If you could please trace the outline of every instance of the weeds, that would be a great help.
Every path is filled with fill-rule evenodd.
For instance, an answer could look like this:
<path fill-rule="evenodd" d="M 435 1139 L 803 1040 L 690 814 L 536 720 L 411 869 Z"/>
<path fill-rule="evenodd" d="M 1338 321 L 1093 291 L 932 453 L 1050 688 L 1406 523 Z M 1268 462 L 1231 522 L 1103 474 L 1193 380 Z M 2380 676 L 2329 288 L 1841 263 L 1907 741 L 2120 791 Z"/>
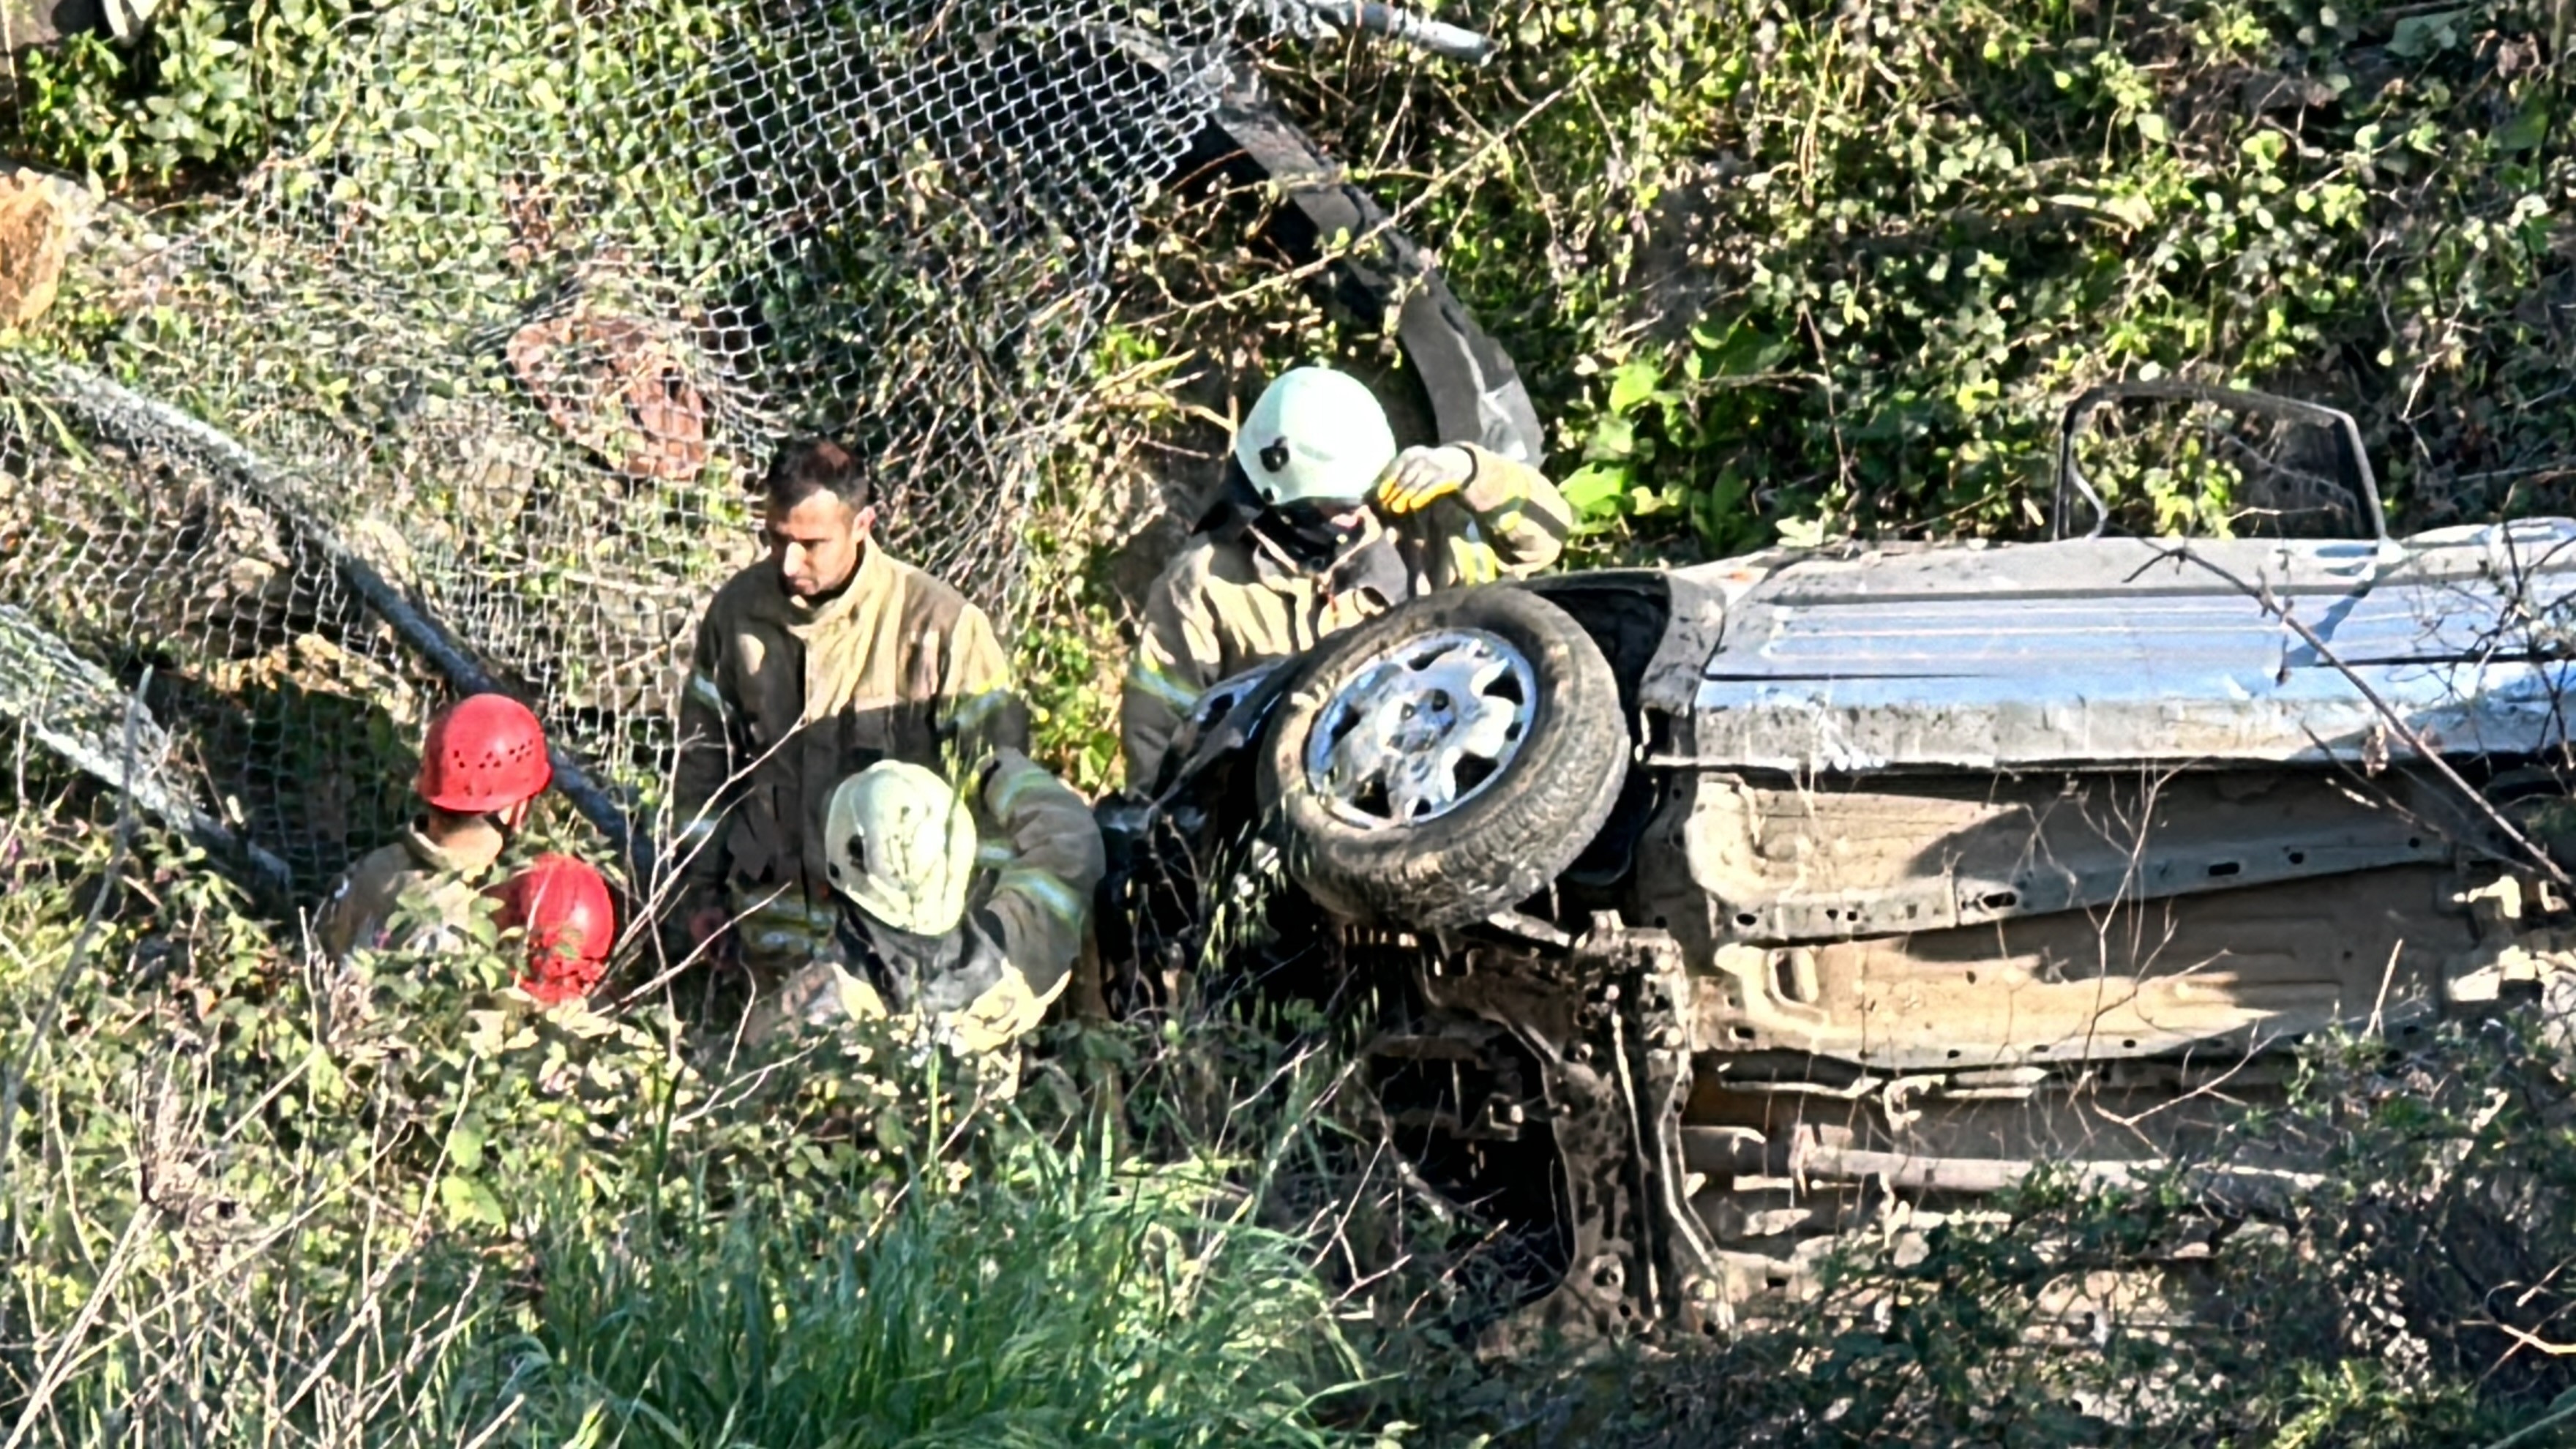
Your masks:
<path fill-rule="evenodd" d="M 9 819 L 17 885 L 0 904 L 0 1054 L 28 1071 L 1 1228 L 12 1269 L 0 1307 L 0 1442 L 302 1442 L 416 1444 L 1324 1443 L 1331 1400 L 1359 1375 L 1300 1239 L 1264 1226 L 1219 1159 L 1115 1160 L 1078 1112 L 1049 1127 L 977 1097 L 974 1076 L 861 1038 L 803 1041 L 790 1055 L 734 1060 L 656 1007 L 619 1018 L 536 1013 L 502 993 L 502 962 L 380 960 L 349 973 L 312 965 L 167 839 L 142 835 L 90 970 L 67 988 L 61 1028 L 37 1043 L 34 1005 L 57 982 L 82 910 L 114 877 L 83 787 L 23 803 Z"/>
<path fill-rule="evenodd" d="M 1354 1370 L 1316 1328 L 1323 1301 L 1290 1240 L 1206 1215 L 1215 1182 L 1182 1170 L 1114 1170 L 1098 1153 L 1040 1154 L 1000 1180 L 922 1194 L 869 1238 L 819 1231 L 791 1218 L 669 1236 L 650 1258 L 589 1232 L 539 1251 L 545 1298 L 538 1328 L 515 1351 L 511 1385 L 538 1406 L 532 1421 L 565 1435 L 598 1417 L 634 1443 L 1038 1445 L 1088 1442 L 1169 1445 L 1322 1443 L 1309 1383 L 1335 1384 Z"/>
<path fill-rule="evenodd" d="M 2233 1210 L 2176 1178 L 2118 1195 L 2037 1180 L 1996 1220 L 1935 1227 L 1917 1255 L 1854 1254 L 1829 1275 L 1824 1299 L 1709 1350 L 1480 1363 L 1465 1345 L 1497 1304 L 1478 1259 L 1492 1226 L 1412 1191 L 1357 1098 L 1333 1012 L 1186 997 L 1140 1030 L 1067 1026 L 1015 1104 L 981 1097 L 976 1078 L 858 1033 L 741 1059 L 649 999 L 621 1016 L 537 1015 L 505 996 L 499 959 L 314 967 L 201 861 L 148 830 L 116 861 L 111 800 L 34 771 L 0 831 L 0 1055 L 27 1064 L 2 1230 L 12 1268 L 0 1307 L 0 1435 L 15 1443 L 664 1444 L 1495 1442 L 1519 1444 L 2355 1445 L 2569 1443 L 2576 1163 L 2564 1042 L 2521 1014 L 2457 1026 L 2401 1052 L 2367 1041 L 2315 1047 L 2286 1107 L 2247 1121 L 2240 1150 L 2322 1163 L 2327 1186 L 2277 1212 Z M 61 1028 L 39 1044 L 31 1029 L 88 912 L 122 871 L 89 970 L 65 988 Z M 1110 1066 L 1087 1101 L 1064 1083 L 1086 1060 Z"/>
<path fill-rule="evenodd" d="M 2564 1351 L 2576 1328 L 2564 1276 L 2576 1262 L 2576 1222 L 2565 1197 L 2576 1159 L 2565 1123 L 2576 1106 L 2566 1049 L 2524 1013 L 2455 1026 L 2402 1053 L 2374 1040 L 2315 1043 L 2283 1112 L 2247 1118 L 2217 1160 L 2276 1162 L 2285 1151 L 2325 1168 L 2323 1189 L 2256 1212 L 2189 1188 L 2182 1173 L 2129 1191 L 2079 1190 L 2063 1178 L 2038 1178 L 1999 1204 L 1995 1219 L 1934 1226 L 1912 1256 L 1859 1247 L 1831 1267 L 1821 1299 L 1716 1349 L 1519 1366 L 1449 1402 L 1469 1410 L 1438 1425 L 1442 1433 L 1522 1444 L 1672 1445 L 1731 1442 L 1792 1445 L 2385 1446 L 2573 1443 L 2576 1365 Z"/>

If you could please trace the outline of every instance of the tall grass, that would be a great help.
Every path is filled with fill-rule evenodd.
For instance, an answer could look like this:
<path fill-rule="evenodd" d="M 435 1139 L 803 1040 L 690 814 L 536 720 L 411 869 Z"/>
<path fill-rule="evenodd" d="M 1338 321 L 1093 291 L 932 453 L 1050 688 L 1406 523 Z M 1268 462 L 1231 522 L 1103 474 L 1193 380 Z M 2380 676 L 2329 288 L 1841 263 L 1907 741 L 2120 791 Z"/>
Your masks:
<path fill-rule="evenodd" d="M 498 961 L 385 961 L 356 974 L 318 968 L 169 841 L 140 839 L 90 966 L 64 983 L 58 1029 L 35 1040 L 36 1005 L 58 989 L 82 912 L 106 881 L 102 804 L 74 792 L 31 802 L 0 825 L 0 1060 L 25 1067 L 0 1221 L 0 1444 L 433 1445 L 1324 1444 L 1329 1399 L 1358 1376 L 1299 1237 L 1265 1228 L 1219 1164 L 1115 1162 L 1097 1133 L 1041 1130 L 868 1042 L 821 1042 L 755 1061 L 707 1051 L 668 1013 L 549 1021 L 494 999 Z"/>
<path fill-rule="evenodd" d="M 919 1181 L 880 1234 L 864 1239 L 789 1223 L 698 1224 L 651 1255 L 593 1232 L 573 1236 L 543 1253 L 544 1300 L 537 1327 L 514 1347 L 514 1382 L 536 1402 L 546 1437 L 601 1422 L 632 1444 L 744 1443 L 790 1449 L 872 1444 L 1026 1446 L 1091 1443 L 1166 1446 L 1323 1443 L 1312 1384 L 1340 1383 L 1355 1367 L 1321 1330 L 1325 1301 L 1292 1240 L 1207 1211 L 1220 1184 L 1187 1169 L 1117 1170 L 1089 1152 L 1031 1154 L 1012 1176 L 944 1190 Z"/>

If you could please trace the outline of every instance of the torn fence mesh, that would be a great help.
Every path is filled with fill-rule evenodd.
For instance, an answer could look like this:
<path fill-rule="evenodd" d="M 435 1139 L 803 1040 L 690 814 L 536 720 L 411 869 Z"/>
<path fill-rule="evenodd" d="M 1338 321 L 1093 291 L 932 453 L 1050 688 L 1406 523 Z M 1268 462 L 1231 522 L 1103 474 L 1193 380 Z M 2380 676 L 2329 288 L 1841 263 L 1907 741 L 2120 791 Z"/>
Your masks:
<path fill-rule="evenodd" d="M 127 680 L 155 665 L 154 712 L 174 733 L 168 768 L 231 827 L 284 858 L 308 888 L 387 833 L 406 809 L 402 768 L 427 710 L 470 683 L 353 582 L 353 567 L 433 623 L 495 681 L 540 703 L 558 739 L 651 816 L 691 627 L 709 591 L 755 551 L 747 490 L 787 432 L 829 431 L 877 462 L 889 544 L 1007 615 L 1036 466 L 1076 407 L 1105 277 L 1142 201 L 1214 108 L 1232 13 L 1223 5 L 912 3 L 780 7 L 396 0 L 346 32 L 295 133 L 239 189 L 154 227 L 120 214 L 96 229 L 30 349 L 0 360 L 0 602 Z M 263 462 L 256 487 L 219 446 L 63 382 L 100 375 Z M 1150 34 L 1166 63 L 1138 59 Z"/>
<path fill-rule="evenodd" d="M 171 749 L 168 734 L 146 716 L 137 718 L 131 759 L 125 746 L 129 695 L 113 676 L 41 627 L 24 610 L 0 604 L 0 715 L 23 722 L 41 743 L 109 783 L 132 779 L 138 796 L 156 792 Z"/>
<path fill-rule="evenodd" d="M 247 843 L 199 808 L 187 783 L 171 776 L 172 741 L 137 698 L 99 665 L 41 627 L 25 610 L 0 604 L 0 718 L 16 723 L 32 741 L 130 798 L 137 808 L 245 865 L 278 886 L 290 883 L 289 868 L 273 854 Z"/>

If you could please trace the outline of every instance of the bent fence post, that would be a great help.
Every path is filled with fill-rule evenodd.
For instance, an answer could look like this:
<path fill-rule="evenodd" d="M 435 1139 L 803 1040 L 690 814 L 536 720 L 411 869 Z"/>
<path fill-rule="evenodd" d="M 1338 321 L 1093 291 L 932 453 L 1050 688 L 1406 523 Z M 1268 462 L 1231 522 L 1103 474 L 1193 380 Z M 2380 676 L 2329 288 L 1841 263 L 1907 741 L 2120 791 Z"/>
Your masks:
<path fill-rule="evenodd" d="M 352 590 L 407 645 L 439 669 L 458 689 L 470 692 L 503 692 L 494 677 L 444 626 L 421 610 L 292 497 L 282 470 L 236 438 L 174 406 L 147 397 L 86 369 L 48 360 L 28 359 L 23 370 L 54 400 L 103 433 L 136 443 L 182 446 L 228 474 L 321 551 Z M 605 836 L 616 855 L 628 862 L 638 886 L 652 877 L 652 845 L 634 829 L 629 813 L 609 790 L 593 779 L 584 764 L 559 744 L 548 743 L 556 788 Z"/>
<path fill-rule="evenodd" d="M 0 607 L 0 715 L 12 716 L 40 743 L 77 768 L 118 789 L 141 808 L 213 851 L 247 861 L 268 885 L 282 894 L 292 889 L 292 873 L 285 862 L 202 811 L 159 772 L 170 741 L 151 719 L 143 698 L 149 677 L 129 693 L 106 671 L 15 606 Z M 121 761 L 103 734 L 112 725 L 109 709 L 150 746 L 126 752 L 132 757 Z"/>

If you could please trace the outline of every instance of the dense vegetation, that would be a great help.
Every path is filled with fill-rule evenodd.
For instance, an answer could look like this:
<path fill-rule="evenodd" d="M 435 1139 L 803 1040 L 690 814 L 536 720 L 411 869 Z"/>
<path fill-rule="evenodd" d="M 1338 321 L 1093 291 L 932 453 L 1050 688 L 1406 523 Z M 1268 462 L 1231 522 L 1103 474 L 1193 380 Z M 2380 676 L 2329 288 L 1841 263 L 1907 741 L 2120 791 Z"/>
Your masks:
<path fill-rule="evenodd" d="M 1158 1030 L 1063 1027 L 1015 1104 L 976 1103 L 972 1081 L 854 1040 L 784 1062 L 744 1059 L 657 998 L 563 1023 L 497 1005 L 471 972 L 335 975 L 307 965 L 291 930 L 27 747 L 15 756 L 0 833 L 1 1441 L 759 1444 L 1388 1442 L 2386 1445 L 2576 1443 L 2563 1271 L 2576 1256 L 2576 1136 L 2560 1049 L 2502 1024 L 2395 1054 L 2367 1042 L 2319 1048 L 2293 1109 L 2248 1131 L 2305 1137 L 2334 1167 L 2334 1185 L 2277 1230 L 2230 1230 L 2181 1188 L 2110 1199 L 2039 1187 L 2001 1224 L 1944 1234 L 1919 1264 L 1854 1264 L 1823 1312 L 1682 1357 L 1478 1365 L 1454 1331 L 1475 1318 L 1479 1239 L 1393 1184 L 1325 1051 L 1205 1002 Z M 1477 71 L 1362 46 L 1268 56 L 1289 108 L 1384 195 L 1523 367 L 1598 552 L 1681 555 L 1841 533 L 2026 533 L 2039 525 L 2045 431 L 2069 394 L 2105 376 L 2169 374 L 2270 385 L 2358 413 L 2405 522 L 2565 506 L 2576 465 L 2576 11 L 2564 2 L 2374 5 L 2178 0 L 2136 5 L 1917 0 L 1701 5 L 1543 0 L 1453 14 L 1508 41 Z M 1270 370 L 1316 352 L 1387 367 L 1369 320 L 1328 315 L 1243 236 L 1257 198 L 1178 188 L 1160 200 L 1097 358 L 1095 399 L 1055 469 L 1019 636 L 1053 757 L 1086 788 L 1115 779 L 1109 727 L 1127 600 L 1238 406 Z M 337 0 L 168 0 L 141 47 L 87 41 L 19 60 L 11 157 L 70 168 L 148 204 L 255 163 L 353 9 Z M 2068 1267 L 2177 1266 L 2198 1316 L 2106 1313 L 2090 1333 L 2034 1332 L 2046 1291 Z"/>
<path fill-rule="evenodd" d="M 1597 517 L 1675 517 L 1713 549 L 1846 531 L 2027 531 L 2043 431 L 2073 391 L 2111 376 L 2173 374 L 2275 387 L 2355 410 L 2410 519 L 2474 517 L 2570 481 L 2576 419 L 2563 364 L 2576 340 L 2576 140 L 2563 5 L 2355 6 L 2282 0 L 1996 4 L 1978 0 L 1856 0 L 1839 5 L 1538 4 L 1489 17 L 1514 42 L 1490 76 L 1422 78 L 1386 56 L 1292 79 L 1299 107 L 1403 204 L 1485 318 L 1512 342 L 1562 439 L 1558 460 Z"/>

